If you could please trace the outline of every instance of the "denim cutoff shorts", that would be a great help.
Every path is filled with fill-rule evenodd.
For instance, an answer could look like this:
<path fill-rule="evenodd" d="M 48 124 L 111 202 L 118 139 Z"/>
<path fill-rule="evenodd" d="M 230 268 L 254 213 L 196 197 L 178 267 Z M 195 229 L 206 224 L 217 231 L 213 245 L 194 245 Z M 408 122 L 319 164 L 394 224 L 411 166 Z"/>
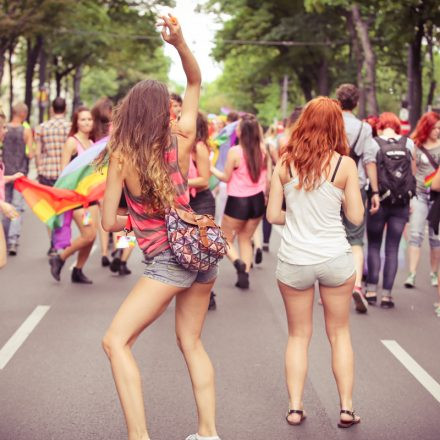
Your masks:
<path fill-rule="evenodd" d="M 304 290 L 312 287 L 317 280 L 320 285 L 331 287 L 337 287 L 345 283 L 355 272 L 355 266 L 353 257 L 351 252 L 333 258 L 325 262 L 312 265 L 296 265 L 285 262 L 279 259 L 276 270 L 276 276 L 279 281 L 297 290 Z"/>
<path fill-rule="evenodd" d="M 218 266 L 214 266 L 209 270 L 205 272 L 193 271 L 185 270 L 176 260 L 170 248 L 153 257 L 146 257 L 143 262 L 146 266 L 143 275 L 151 279 L 153 279 L 163 283 L 183 288 L 189 288 L 195 282 L 203 284 L 208 284 L 215 280 L 218 274 Z"/>

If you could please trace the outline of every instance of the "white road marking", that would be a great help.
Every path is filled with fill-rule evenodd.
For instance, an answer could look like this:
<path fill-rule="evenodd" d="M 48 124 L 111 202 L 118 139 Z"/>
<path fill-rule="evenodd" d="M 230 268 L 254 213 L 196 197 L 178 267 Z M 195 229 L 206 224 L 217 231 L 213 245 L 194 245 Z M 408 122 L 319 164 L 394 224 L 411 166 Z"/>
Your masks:
<path fill-rule="evenodd" d="M 402 364 L 419 382 L 440 404 L 440 384 L 433 379 L 401 346 L 394 340 L 382 340 L 382 342 L 385 346 Z"/>
<path fill-rule="evenodd" d="M 3 369 L 32 332 L 50 308 L 49 306 L 38 305 L 34 310 L 22 324 L 7 342 L 0 351 L 0 370 Z"/>
<path fill-rule="evenodd" d="M 90 255 L 91 255 L 96 251 L 97 247 L 97 246 L 95 243 L 92 247 L 91 252 L 90 250 Z M 69 266 L 69 271 L 72 271 L 75 266 L 76 262 L 72 263 L 70 267 Z"/>

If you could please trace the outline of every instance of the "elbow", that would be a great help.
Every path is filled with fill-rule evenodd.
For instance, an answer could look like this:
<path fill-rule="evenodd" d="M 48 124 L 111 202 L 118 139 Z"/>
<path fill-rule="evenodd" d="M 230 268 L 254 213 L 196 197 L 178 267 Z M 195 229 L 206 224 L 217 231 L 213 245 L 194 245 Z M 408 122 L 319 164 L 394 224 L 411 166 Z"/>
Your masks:
<path fill-rule="evenodd" d="M 101 221 L 101 225 L 104 231 L 107 232 L 112 232 L 112 228 L 113 224 L 103 217 Z"/>
<path fill-rule="evenodd" d="M 271 212 L 268 210 L 266 213 L 266 217 L 267 221 L 271 224 L 276 224 L 277 216 L 276 216 Z"/>

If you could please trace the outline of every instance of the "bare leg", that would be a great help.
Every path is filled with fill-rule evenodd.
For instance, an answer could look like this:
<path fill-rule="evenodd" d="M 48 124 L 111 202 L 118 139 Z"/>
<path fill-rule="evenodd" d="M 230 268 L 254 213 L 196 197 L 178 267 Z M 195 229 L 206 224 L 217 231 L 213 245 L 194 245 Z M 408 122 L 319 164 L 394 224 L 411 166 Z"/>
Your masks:
<path fill-rule="evenodd" d="M 354 286 L 359 287 L 363 286 L 362 285 L 362 279 L 364 268 L 364 258 L 363 247 L 358 245 L 353 245 L 351 247 L 356 269 L 356 276 Z"/>
<path fill-rule="evenodd" d="M 288 341 L 285 356 L 285 369 L 287 385 L 289 396 L 289 405 L 290 409 L 303 410 L 303 391 L 307 373 L 308 363 L 308 349 L 312 333 L 312 316 L 313 308 L 314 286 L 305 290 L 298 290 L 288 286 L 278 281 L 278 285 L 282 295 L 286 311 L 288 326 Z M 300 414 L 292 414 L 288 416 L 291 422 L 296 423 L 300 421 Z"/>
<path fill-rule="evenodd" d="M 252 242 L 252 238 L 262 218 L 257 219 L 251 219 L 247 220 L 238 234 L 238 241 L 240 252 L 241 259 L 245 262 L 246 266 L 246 272 L 250 272 L 251 265 L 253 258 Z"/>
<path fill-rule="evenodd" d="M 435 248 L 430 248 L 430 255 L 431 271 L 435 273 L 439 272 L 438 271 L 440 258 L 440 249 L 437 247 L 433 247 Z"/>
<path fill-rule="evenodd" d="M 208 308 L 210 293 L 214 282 L 207 284 L 195 283 L 187 290 L 177 295 L 176 300 L 176 333 L 178 344 L 184 356 L 191 379 L 195 399 L 198 413 L 198 434 L 202 436 L 215 437 L 217 434 L 215 423 L 215 396 L 214 369 L 200 339 L 204 321 Z"/>
<path fill-rule="evenodd" d="M 225 214 L 224 213 L 221 226 L 226 238 L 229 245 L 227 253 L 227 256 L 230 260 L 232 262 L 239 258 L 238 252 L 234 245 L 234 240 L 236 235 L 242 228 L 245 223 L 244 220 L 235 219 Z"/>
<path fill-rule="evenodd" d="M 0 268 L 4 267 L 6 265 L 7 261 L 7 247 L 4 233 L 2 224 L 0 222 Z"/>
<path fill-rule="evenodd" d="M 90 246 L 94 242 L 96 235 L 96 229 L 92 225 L 86 226 L 82 225 L 82 220 L 84 212 L 84 209 L 78 209 L 73 211 L 73 218 L 80 232 L 80 236 L 75 239 L 60 255 L 61 259 L 64 261 L 73 254 L 83 248 Z M 93 205 L 90 209 L 95 208 Z M 93 213 L 92 216 L 93 219 Z"/>
<path fill-rule="evenodd" d="M 320 286 L 320 292 L 323 303 L 327 335 L 332 348 L 332 367 L 339 394 L 341 409 L 352 410 L 352 398 L 354 375 L 354 360 L 351 342 L 349 323 L 349 316 L 351 297 L 355 279 L 355 274 L 342 285 L 337 287 L 332 287 Z M 351 420 L 350 415 L 341 415 L 341 419 L 346 420 Z"/>
<path fill-rule="evenodd" d="M 409 272 L 413 273 L 417 273 L 416 272 L 420 257 L 420 248 L 415 246 L 408 246 L 408 258 Z"/>
<path fill-rule="evenodd" d="M 82 269 L 88 259 L 96 237 L 98 227 L 99 219 L 99 211 L 97 206 L 91 206 L 89 209 L 91 216 L 91 224 L 85 228 L 88 228 L 87 233 L 87 237 L 91 240 L 90 243 L 79 250 L 77 260 L 76 267 Z"/>
<path fill-rule="evenodd" d="M 172 286 L 144 277 L 139 280 L 121 306 L 115 316 L 103 340 L 103 347 L 111 363 L 113 375 L 127 425 L 129 440 L 145 440 L 149 439 L 146 423 L 141 378 L 137 364 L 132 354 L 131 349 L 139 334 L 162 314 L 174 296 L 183 289 Z"/>
<path fill-rule="evenodd" d="M 252 239 L 254 244 L 255 249 L 260 248 L 261 250 L 262 246 L 262 222 L 258 223 L 258 224 Z"/>

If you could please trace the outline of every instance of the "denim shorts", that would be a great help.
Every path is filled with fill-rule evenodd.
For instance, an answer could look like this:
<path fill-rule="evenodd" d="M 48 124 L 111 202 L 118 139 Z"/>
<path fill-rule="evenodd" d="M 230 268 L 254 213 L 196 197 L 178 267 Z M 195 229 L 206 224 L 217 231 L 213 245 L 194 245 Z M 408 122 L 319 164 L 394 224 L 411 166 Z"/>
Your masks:
<path fill-rule="evenodd" d="M 189 271 L 182 267 L 176 260 L 171 250 L 169 249 L 153 257 L 147 257 L 143 260 L 146 267 L 143 275 L 151 279 L 153 279 L 166 284 L 173 285 L 178 287 L 187 288 L 191 287 L 193 283 L 207 284 L 213 282 L 216 278 L 218 274 L 218 266 L 214 266 L 209 270 L 205 272 Z"/>
<path fill-rule="evenodd" d="M 320 285 L 331 287 L 336 287 L 345 283 L 355 272 L 354 260 L 351 252 L 335 257 L 320 264 L 308 265 L 298 265 L 290 264 L 279 259 L 276 270 L 276 276 L 279 281 L 297 290 L 304 290 L 313 286 L 317 280 Z"/>

